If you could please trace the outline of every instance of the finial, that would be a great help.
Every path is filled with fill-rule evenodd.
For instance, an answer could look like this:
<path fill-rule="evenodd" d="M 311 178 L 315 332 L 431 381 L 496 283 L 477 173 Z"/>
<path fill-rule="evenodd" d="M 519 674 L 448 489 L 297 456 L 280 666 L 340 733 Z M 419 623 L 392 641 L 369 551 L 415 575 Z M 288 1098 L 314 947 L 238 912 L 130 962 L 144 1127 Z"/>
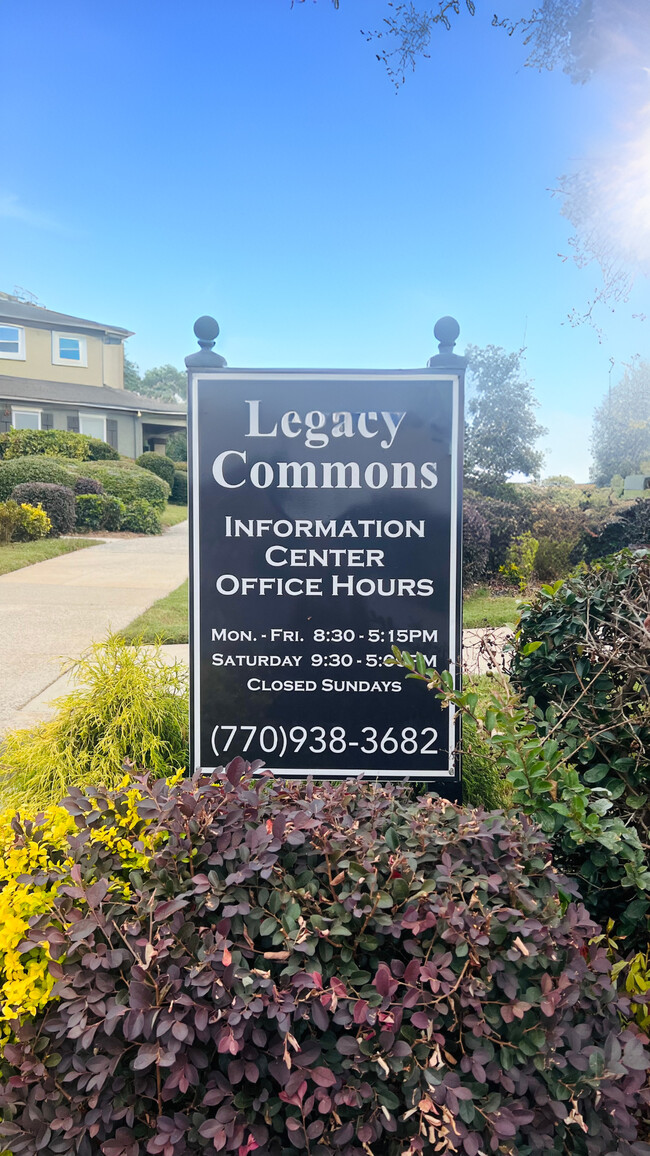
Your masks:
<path fill-rule="evenodd" d="M 226 359 L 212 350 L 220 331 L 218 323 L 214 318 L 208 315 L 204 315 L 196 320 L 193 328 L 200 347 L 200 352 L 191 355 L 185 359 L 185 363 L 188 368 L 204 367 L 221 368 L 227 365 Z"/>
<path fill-rule="evenodd" d="M 447 368 L 465 368 L 467 361 L 454 353 L 455 344 L 460 332 L 460 327 L 456 319 L 450 316 L 444 316 L 437 321 L 434 328 L 434 334 L 439 343 L 438 347 L 439 353 L 429 359 L 427 366 L 440 369 Z"/>

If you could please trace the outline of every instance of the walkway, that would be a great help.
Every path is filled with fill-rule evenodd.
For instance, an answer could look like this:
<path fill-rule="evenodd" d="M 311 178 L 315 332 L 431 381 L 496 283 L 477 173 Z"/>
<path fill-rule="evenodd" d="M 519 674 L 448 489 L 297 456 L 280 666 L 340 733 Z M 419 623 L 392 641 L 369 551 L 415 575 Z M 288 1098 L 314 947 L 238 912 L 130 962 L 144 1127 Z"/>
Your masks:
<path fill-rule="evenodd" d="M 13 727 L 28 726 L 50 713 L 43 706 L 48 699 L 65 692 L 65 680 L 61 680 L 62 658 L 76 658 L 93 642 L 102 641 L 110 632 L 120 630 L 156 601 L 176 588 L 188 575 L 187 521 L 155 537 L 104 540 L 102 544 L 27 567 L 0 577 L 0 733 Z"/>

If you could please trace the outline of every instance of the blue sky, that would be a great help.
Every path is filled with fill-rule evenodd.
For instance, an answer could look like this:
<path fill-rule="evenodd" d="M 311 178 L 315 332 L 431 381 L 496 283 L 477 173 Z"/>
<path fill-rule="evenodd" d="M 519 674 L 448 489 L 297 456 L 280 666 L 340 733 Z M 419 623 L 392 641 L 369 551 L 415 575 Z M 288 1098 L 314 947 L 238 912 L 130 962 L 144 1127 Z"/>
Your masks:
<path fill-rule="evenodd" d="M 649 281 L 640 279 L 628 304 L 600 314 L 602 340 L 591 325 L 570 326 L 568 314 L 584 308 L 598 282 L 597 271 L 562 259 L 572 231 L 550 191 L 559 177 L 608 147 L 621 115 L 611 77 L 577 87 L 559 72 L 540 74 L 524 67 L 526 48 L 490 26 L 492 8 L 436 36 L 430 61 L 422 61 L 397 94 L 359 29 L 380 26 L 387 0 L 342 0 L 339 12 L 328 0 L 291 5 L 289 0 L 110 1 L 14 4 L 0 0 L 0 62 L 5 146 L 0 154 L 0 290 L 23 286 L 50 308 L 134 329 L 127 352 L 144 369 L 167 362 L 179 365 L 193 348 L 192 321 L 203 312 L 216 315 L 223 331 L 218 347 L 233 366 L 328 366 L 405 367 L 423 364 L 436 349 L 432 330 L 437 317 L 451 312 L 461 323 L 460 342 L 526 349 L 526 370 L 535 383 L 542 422 L 550 427 L 546 472 L 588 477 L 591 412 L 606 391 L 611 358 L 613 384 L 634 355 L 650 358 L 648 323 L 633 315 L 650 314 Z M 530 4 L 509 0 L 512 16 L 527 11 Z"/>

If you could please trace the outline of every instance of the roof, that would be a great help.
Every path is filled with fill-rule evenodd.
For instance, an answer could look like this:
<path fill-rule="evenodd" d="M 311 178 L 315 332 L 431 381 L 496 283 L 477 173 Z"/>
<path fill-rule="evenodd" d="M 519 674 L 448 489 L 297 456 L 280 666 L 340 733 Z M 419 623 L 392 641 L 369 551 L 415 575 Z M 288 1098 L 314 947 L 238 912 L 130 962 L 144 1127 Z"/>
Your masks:
<path fill-rule="evenodd" d="M 95 332 L 106 332 L 126 338 L 133 335 L 133 332 L 117 326 L 104 324 L 49 310 L 43 307 L 26 302 L 10 299 L 0 294 L 0 320 L 19 322 L 49 328 L 53 327 L 83 329 Z"/>
<path fill-rule="evenodd" d="M 125 390 L 104 386 L 90 386 L 73 383 L 62 383 L 0 375 L 0 398 L 12 401 L 26 401 L 70 405 L 75 407 L 84 406 L 119 410 L 136 414 L 140 411 L 145 411 L 150 414 L 163 414 L 182 417 L 186 415 L 186 406 L 162 401 Z"/>

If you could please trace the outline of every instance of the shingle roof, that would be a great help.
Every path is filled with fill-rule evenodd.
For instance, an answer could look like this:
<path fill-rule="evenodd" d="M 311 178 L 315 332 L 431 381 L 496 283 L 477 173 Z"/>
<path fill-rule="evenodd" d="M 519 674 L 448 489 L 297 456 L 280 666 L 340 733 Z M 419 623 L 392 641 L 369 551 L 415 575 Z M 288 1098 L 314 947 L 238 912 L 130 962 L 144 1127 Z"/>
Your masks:
<path fill-rule="evenodd" d="M 81 406 L 101 407 L 135 413 L 142 411 L 150 413 L 186 416 L 186 406 L 162 401 L 123 390 L 105 386 L 100 387 L 47 381 L 0 375 L 0 399 L 14 401 L 27 401 L 66 404 L 76 407 Z"/>
<path fill-rule="evenodd" d="M 126 338 L 133 335 L 133 332 L 117 326 L 103 324 L 80 318 L 52 311 L 26 302 L 8 300 L 0 296 L 0 321 L 12 321 L 47 327 L 65 327 L 95 331 L 107 332 Z"/>

